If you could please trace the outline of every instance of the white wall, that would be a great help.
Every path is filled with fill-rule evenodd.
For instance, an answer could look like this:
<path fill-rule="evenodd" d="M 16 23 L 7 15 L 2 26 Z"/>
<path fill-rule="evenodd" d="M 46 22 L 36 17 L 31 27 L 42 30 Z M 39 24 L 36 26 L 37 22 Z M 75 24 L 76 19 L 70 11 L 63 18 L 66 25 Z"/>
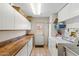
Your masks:
<path fill-rule="evenodd" d="M 3 41 L 13 38 L 20 36 L 21 36 L 27 33 L 26 31 L 0 31 L 0 42 Z"/>
<path fill-rule="evenodd" d="M 32 22 L 32 31 L 35 35 L 36 33 L 36 24 L 39 24 L 37 23 L 41 24 L 41 22 L 44 26 L 43 31 L 44 31 L 45 41 L 47 46 L 48 33 L 48 17 L 40 17 L 42 18 L 38 17 L 34 17 L 36 18 L 33 18 L 31 22 Z"/>

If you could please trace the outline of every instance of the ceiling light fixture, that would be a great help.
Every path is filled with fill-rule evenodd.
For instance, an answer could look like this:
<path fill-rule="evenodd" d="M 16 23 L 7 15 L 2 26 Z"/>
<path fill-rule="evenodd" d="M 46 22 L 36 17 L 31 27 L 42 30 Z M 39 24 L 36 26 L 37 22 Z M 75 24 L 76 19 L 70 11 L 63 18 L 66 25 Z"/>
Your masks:
<path fill-rule="evenodd" d="M 41 11 L 41 3 L 32 3 L 31 4 L 30 3 L 32 10 L 35 15 L 40 15 Z"/>

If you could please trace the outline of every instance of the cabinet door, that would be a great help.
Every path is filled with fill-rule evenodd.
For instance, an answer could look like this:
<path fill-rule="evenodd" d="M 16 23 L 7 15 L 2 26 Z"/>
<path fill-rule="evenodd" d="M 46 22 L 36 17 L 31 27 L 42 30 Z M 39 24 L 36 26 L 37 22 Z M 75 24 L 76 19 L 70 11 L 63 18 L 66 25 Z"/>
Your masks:
<path fill-rule="evenodd" d="M 29 22 L 27 22 L 27 29 L 30 30 L 31 30 L 31 23 Z"/>
<path fill-rule="evenodd" d="M 13 29 L 14 27 L 14 15 L 13 8 L 8 4 L 0 4 L 0 20 L 1 24 L 0 22 L 1 26 L 0 25 L 1 28 L 0 29 L 5 29 L 3 30 L 9 29 Z"/>
<path fill-rule="evenodd" d="M 27 43 L 19 52 L 16 56 L 28 56 L 28 52 L 27 51 L 28 48 Z"/>
<path fill-rule="evenodd" d="M 73 18 L 77 16 L 79 16 L 79 4 L 74 3 L 70 3 L 62 9 L 58 14 L 59 22 L 68 20 L 69 19 Z"/>
<path fill-rule="evenodd" d="M 17 12 L 15 16 L 15 29 L 31 29 L 31 25 L 29 21 L 20 14 Z"/>
<path fill-rule="evenodd" d="M 66 55 L 69 56 L 77 56 L 77 54 L 76 54 L 72 51 L 70 49 L 66 49 Z"/>
<path fill-rule="evenodd" d="M 31 43 L 33 42 L 32 39 L 28 42 L 28 57 L 31 53 L 33 45 L 32 47 L 33 44 Z"/>
<path fill-rule="evenodd" d="M 33 43 L 33 38 L 31 38 L 31 51 L 32 53 Z"/>
<path fill-rule="evenodd" d="M 61 22 L 66 20 L 70 17 L 69 6 L 68 5 L 66 6 L 58 13 L 58 17 L 59 21 L 57 22 Z"/>
<path fill-rule="evenodd" d="M 30 30 L 31 29 L 31 25 L 29 21 L 25 18 L 13 8 L 8 4 L 4 3 L 6 4 L 2 3 L 4 4 L 0 4 L 0 30 L 4 30 L 2 29 L 6 30 L 11 29 L 29 29 Z"/>

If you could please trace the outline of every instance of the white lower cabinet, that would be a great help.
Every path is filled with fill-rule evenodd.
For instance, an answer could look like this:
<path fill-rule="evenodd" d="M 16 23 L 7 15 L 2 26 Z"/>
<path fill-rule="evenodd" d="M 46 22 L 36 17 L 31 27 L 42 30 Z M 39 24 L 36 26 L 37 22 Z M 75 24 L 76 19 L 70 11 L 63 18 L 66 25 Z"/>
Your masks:
<path fill-rule="evenodd" d="M 33 43 L 32 39 L 28 42 L 28 57 L 31 53 L 32 49 L 32 44 L 33 46 L 32 41 Z"/>
<path fill-rule="evenodd" d="M 18 53 L 16 56 L 27 56 L 28 54 L 28 45 L 26 44 Z"/>
<path fill-rule="evenodd" d="M 18 52 L 16 56 L 30 56 L 32 50 L 33 44 L 33 38 L 31 38 L 22 49 Z"/>
<path fill-rule="evenodd" d="M 66 56 L 77 56 L 77 54 L 72 51 L 71 50 L 66 48 Z"/>

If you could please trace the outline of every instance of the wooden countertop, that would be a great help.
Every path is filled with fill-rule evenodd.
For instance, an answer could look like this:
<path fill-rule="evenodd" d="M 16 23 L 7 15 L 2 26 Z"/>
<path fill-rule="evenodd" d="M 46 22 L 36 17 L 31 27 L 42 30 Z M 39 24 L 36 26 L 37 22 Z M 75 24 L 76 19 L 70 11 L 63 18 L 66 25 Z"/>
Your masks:
<path fill-rule="evenodd" d="M 0 56 L 13 56 L 17 54 L 24 46 L 30 39 L 31 37 L 32 39 L 33 35 L 26 35 L 28 36 L 24 36 L 18 40 L 12 42 L 1 47 L 0 48 Z"/>

